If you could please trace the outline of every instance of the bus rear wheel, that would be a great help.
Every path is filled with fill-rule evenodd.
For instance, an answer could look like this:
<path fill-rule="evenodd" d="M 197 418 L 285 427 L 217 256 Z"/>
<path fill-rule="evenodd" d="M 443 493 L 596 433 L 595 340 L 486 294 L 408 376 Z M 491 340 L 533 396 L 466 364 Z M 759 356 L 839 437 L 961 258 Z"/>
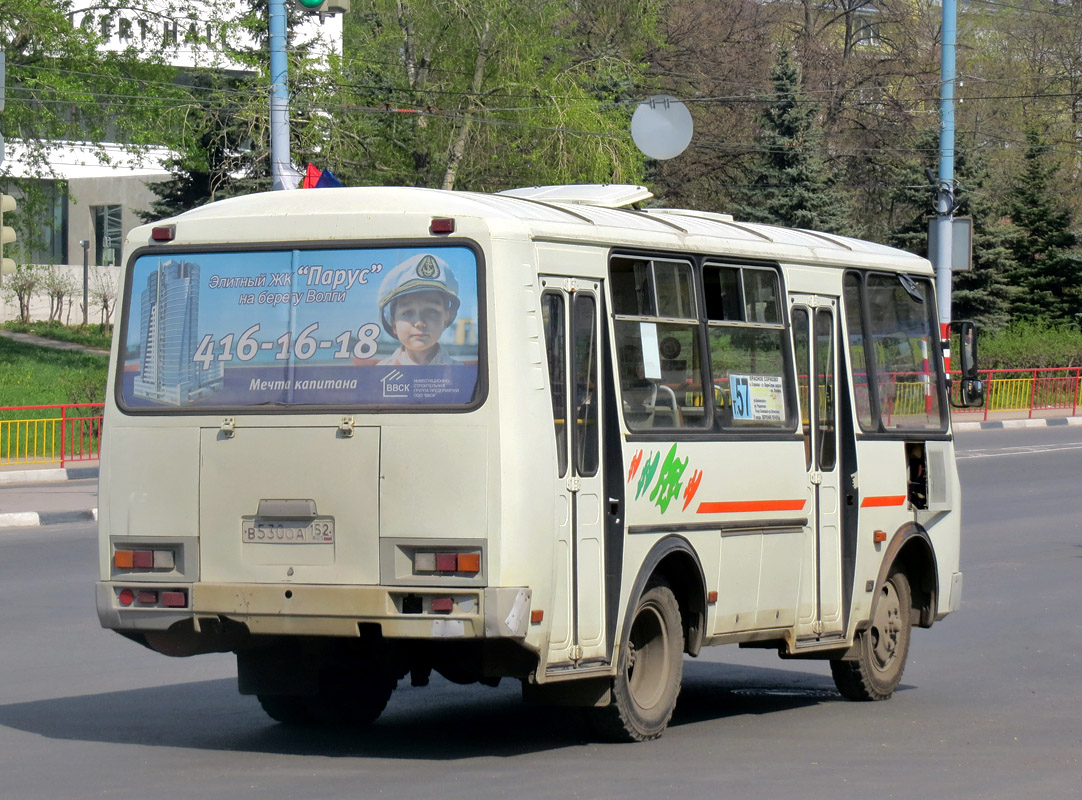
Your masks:
<path fill-rule="evenodd" d="M 900 571 L 892 571 L 881 588 L 873 618 L 867 628 L 860 634 L 857 642 L 858 656 L 855 660 L 831 660 L 832 675 L 839 692 L 848 699 L 862 701 L 884 700 L 890 697 L 900 683 L 907 658 L 911 635 L 911 589 L 905 574 Z"/>
<path fill-rule="evenodd" d="M 359 728 L 371 724 L 382 714 L 396 685 L 396 681 L 390 673 L 378 668 L 369 670 L 362 674 L 331 673 L 322 677 L 318 694 L 313 696 L 271 695 L 260 694 L 256 697 L 264 711 L 273 719 L 284 724 Z"/>
<path fill-rule="evenodd" d="M 679 606 L 670 588 L 661 583 L 653 585 L 644 592 L 637 603 L 627 635 L 620 647 L 617 674 L 612 685 L 612 704 L 593 710 L 595 727 L 604 737 L 624 741 L 643 741 L 660 737 L 672 716 L 681 686 L 684 643 Z"/>

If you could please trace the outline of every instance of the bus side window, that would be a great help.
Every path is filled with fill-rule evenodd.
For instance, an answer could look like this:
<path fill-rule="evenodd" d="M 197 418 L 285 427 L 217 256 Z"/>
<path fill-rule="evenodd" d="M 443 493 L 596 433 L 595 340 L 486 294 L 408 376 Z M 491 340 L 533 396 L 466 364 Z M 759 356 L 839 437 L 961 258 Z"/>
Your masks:
<path fill-rule="evenodd" d="M 616 358 L 624 421 L 629 430 L 700 428 L 707 424 L 708 417 L 703 388 L 701 329 L 697 311 L 693 272 L 689 262 L 677 259 L 646 260 L 617 256 L 609 263 L 615 320 Z"/>
<path fill-rule="evenodd" d="M 568 453 L 566 414 L 567 396 L 565 325 L 565 307 L 563 295 L 556 292 L 547 292 L 542 295 L 542 316 L 546 345 L 546 354 L 548 366 L 559 477 L 564 477 L 567 471 Z"/>
<path fill-rule="evenodd" d="M 785 361 L 785 328 L 780 312 L 780 289 L 778 273 L 773 269 L 707 264 L 702 269 L 715 416 L 723 429 L 748 428 L 789 428 L 792 415 L 787 408 L 789 369 Z"/>
<path fill-rule="evenodd" d="M 812 378 L 810 371 L 809 320 L 807 310 L 801 306 L 792 310 L 792 326 L 800 408 L 801 429 L 803 437 L 806 460 L 806 469 L 810 470 L 812 453 L 811 442 L 811 390 Z"/>

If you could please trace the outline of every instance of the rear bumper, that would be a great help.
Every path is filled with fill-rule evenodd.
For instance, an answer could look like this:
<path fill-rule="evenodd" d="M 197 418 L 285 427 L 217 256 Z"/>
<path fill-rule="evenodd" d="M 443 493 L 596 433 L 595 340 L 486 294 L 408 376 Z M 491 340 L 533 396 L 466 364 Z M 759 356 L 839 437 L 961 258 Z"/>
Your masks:
<path fill-rule="evenodd" d="M 194 583 L 175 588 L 186 592 L 188 607 L 174 608 L 123 606 L 119 599 L 120 588 L 160 590 L 162 584 L 97 583 L 97 608 L 102 627 L 125 632 L 165 631 L 178 622 L 190 621 L 198 633 L 203 623 L 224 619 L 244 625 L 252 635 L 280 635 L 358 637 L 361 625 L 379 624 L 385 638 L 430 639 L 525 638 L 530 624 L 530 589 L 515 587 L 443 589 L 430 587 L 332 586 L 319 585 Z"/>

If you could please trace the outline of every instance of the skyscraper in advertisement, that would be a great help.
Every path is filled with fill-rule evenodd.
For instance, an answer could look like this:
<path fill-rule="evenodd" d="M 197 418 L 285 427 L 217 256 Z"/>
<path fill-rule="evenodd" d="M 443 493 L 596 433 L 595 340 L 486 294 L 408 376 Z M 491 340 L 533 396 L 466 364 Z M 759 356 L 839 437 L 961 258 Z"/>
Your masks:
<path fill-rule="evenodd" d="M 159 262 L 158 268 L 149 274 L 145 288 L 141 294 L 140 321 L 140 340 L 142 344 L 139 373 L 134 380 L 134 395 L 147 399 L 177 405 L 185 405 L 222 388 L 223 365 L 215 361 L 206 369 L 194 359 L 199 345 L 198 334 L 200 279 L 200 265 L 192 261 L 168 259 Z"/>

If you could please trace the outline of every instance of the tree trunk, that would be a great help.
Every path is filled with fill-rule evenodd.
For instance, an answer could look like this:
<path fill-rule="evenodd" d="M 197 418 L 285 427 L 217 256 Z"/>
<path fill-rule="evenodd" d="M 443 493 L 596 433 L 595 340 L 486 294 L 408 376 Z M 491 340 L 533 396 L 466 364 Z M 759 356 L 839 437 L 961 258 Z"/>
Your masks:
<path fill-rule="evenodd" d="M 465 113 L 460 121 L 449 158 L 442 186 L 446 190 L 453 189 L 458 167 L 463 157 L 470 130 L 469 109 L 465 109 Z M 494 29 L 490 20 L 485 20 L 477 55 L 471 89 L 471 95 L 475 98 L 479 93 L 483 84 L 485 66 L 494 34 Z"/>

